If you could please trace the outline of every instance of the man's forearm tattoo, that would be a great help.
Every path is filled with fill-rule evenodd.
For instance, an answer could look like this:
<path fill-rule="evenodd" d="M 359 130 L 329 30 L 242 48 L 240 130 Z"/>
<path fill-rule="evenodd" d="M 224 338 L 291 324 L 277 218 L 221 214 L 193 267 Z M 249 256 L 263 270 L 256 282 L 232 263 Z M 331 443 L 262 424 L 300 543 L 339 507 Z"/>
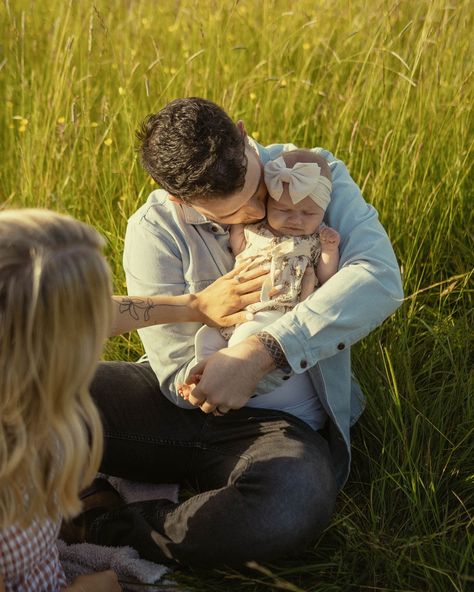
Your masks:
<path fill-rule="evenodd" d="M 135 320 L 140 320 L 140 311 L 142 311 L 143 319 L 147 322 L 150 318 L 150 311 L 157 306 L 150 298 L 144 299 L 137 299 L 125 298 L 121 302 L 119 308 L 119 312 L 122 314 L 128 313 Z"/>
<path fill-rule="evenodd" d="M 277 340 L 270 334 L 264 331 L 259 331 L 255 335 L 259 340 L 265 348 L 267 352 L 273 360 L 275 364 L 276 368 L 281 369 L 289 373 L 291 370 L 284 352 Z"/>

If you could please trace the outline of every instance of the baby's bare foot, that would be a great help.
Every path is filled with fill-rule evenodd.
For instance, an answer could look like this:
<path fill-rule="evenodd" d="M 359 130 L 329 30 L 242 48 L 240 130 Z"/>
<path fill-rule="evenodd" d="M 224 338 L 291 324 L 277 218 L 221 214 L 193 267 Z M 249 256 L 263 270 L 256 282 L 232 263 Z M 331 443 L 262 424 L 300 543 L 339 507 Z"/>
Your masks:
<path fill-rule="evenodd" d="M 189 397 L 195 387 L 195 385 L 194 384 L 190 385 L 186 384 L 180 384 L 178 388 L 178 394 L 185 400 L 189 400 Z"/>
<path fill-rule="evenodd" d="M 199 382 L 202 376 L 201 374 L 194 374 L 188 377 L 188 383 L 183 383 L 179 385 L 177 390 L 179 395 L 185 400 L 189 400 L 189 397 L 195 387 Z"/>

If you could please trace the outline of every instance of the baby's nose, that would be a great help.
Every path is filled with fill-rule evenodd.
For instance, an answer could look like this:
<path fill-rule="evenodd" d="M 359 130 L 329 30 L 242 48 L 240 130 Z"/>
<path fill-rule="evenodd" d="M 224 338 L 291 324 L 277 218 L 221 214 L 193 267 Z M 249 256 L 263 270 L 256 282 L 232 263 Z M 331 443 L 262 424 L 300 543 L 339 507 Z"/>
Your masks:
<path fill-rule="evenodd" d="M 292 211 L 290 215 L 290 218 L 293 220 L 298 221 L 302 221 L 304 218 L 303 212 L 299 211 Z"/>

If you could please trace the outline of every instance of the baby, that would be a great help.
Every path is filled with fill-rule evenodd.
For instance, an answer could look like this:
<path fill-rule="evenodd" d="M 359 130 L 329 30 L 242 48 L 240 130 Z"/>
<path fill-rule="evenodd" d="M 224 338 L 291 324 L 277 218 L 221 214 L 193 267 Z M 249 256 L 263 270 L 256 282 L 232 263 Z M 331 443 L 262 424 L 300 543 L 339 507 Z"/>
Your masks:
<path fill-rule="evenodd" d="M 331 177 L 329 166 L 322 156 L 303 150 L 293 150 L 266 164 L 264 170 L 265 180 L 270 197 L 267 204 L 267 218 L 262 222 L 251 225 L 236 225 L 231 228 L 231 246 L 236 257 L 236 264 L 244 263 L 250 257 L 258 255 L 270 263 L 270 276 L 262 291 L 261 302 L 247 307 L 253 312 L 264 310 L 280 310 L 284 313 L 296 305 L 337 272 L 339 261 L 339 234 L 334 230 L 322 224 L 324 213 L 330 201 Z M 268 296 L 270 288 L 282 285 L 282 292 L 270 300 Z"/>
<path fill-rule="evenodd" d="M 262 330 L 305 298 L 337 272 L 339 261 L 339 233 L 323 224 L 324 213 L 329 203 L 332 185 L 330 168 L 323 157 L 311 151 L 295 149 L 284 153 L 275 160 L 267 163 L 264 169 L 265 180 L 269 195 L 266 219 L 256 224 L 231 226 L 230 243 L 238 266 L 257 257 L 260 264 L 267 262 L 270 267 L 270 273 L 262 288 L 260 302 L 248 306 L 247 310 L 254 314 L 254 319 L 231 329 L 216 329 L 205 326 L 197 332 L 195 341 L 196 357 L 198 362 L 223 347 L 231 346 Z M 257 395 L 271 391 L 280 381 L 275 383 L 276 373 L 271 373 L 259 385 Z M 181 385 L 180 394 L 186 398 L 189 393 L 189 385 Z M 269 296 L 275 288 L 280 289 L 274 297 Z"/>

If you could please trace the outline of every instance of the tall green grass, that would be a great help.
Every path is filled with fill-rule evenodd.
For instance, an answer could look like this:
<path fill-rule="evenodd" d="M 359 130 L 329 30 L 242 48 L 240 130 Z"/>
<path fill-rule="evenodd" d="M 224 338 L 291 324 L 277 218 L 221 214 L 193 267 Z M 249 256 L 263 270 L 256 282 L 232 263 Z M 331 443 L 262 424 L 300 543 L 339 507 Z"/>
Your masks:
<path fill-rule="evenodd" d="M 175 577 L 193 590 L 244 590 L 441 592 L 474 589 L 472 518 L 474 505 L 472 327 L 473 98 L 473 4 L 468 0 L 319 0 L 219 0 L 128 0 L 66 1 L 5 0 L 0 6 L 0 140 L 1 144 L 0 191 L 1 207 L 40 206 L 67 212 L 98 227 L 108 239 L 107 254 L 114 273 L 116 292 L 125 291 L 121 260 L 126 218 L 142 203 L 153 186 L 138 164 L 133 134 L 143 117 L 177 96 L 201 95 L 222 104 L 235 119 L 243 119 L 249 132 L 264 143 L 291 141 L 300 146 L 324 146 L 346 162 L 368 201 L 376 205 L 402 266 L 407 299 L 396 315 L 354 349 L 354 368 L 368 397 L 367 410 L 355 430 L 353 470 L 330 527 L 315 547 L 276 566 L 257 566 L 245 575 L 228 572 L 179 572 Z M 109 342 L 106 356 L 134 360 L 141 350 L 136 334 Z"/>

